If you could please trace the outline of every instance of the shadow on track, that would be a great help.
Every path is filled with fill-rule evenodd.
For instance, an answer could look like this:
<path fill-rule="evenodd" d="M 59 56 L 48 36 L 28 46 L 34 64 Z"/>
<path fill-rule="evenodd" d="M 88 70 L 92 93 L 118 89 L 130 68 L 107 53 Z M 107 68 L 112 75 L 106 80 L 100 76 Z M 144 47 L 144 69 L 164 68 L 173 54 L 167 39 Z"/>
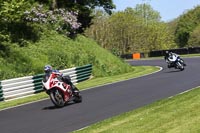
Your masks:
<path fill-rule="evenodd" d="M 170 73 L 179 72 L 183 72 L 180 70 L 173 70 L 171 71 L 167 71 L 164 73 Z"/>
<path fill-rule="evenodd" d="M 51 106 L 45 107 L 41 110 L 51 110 L 65 108 L 63 107 L 69 106 L 77 103 L 70 102 L 72 103 L 67 103 L 65 106 L 61 107 L 57 107 L 53 105 Z"/>

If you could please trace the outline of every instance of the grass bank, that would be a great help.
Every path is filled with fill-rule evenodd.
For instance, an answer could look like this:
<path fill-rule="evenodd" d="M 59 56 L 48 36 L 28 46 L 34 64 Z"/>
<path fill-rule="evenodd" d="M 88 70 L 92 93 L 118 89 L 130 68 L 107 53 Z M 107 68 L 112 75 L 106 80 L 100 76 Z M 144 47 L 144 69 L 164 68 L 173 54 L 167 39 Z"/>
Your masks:
<path fill-rule="evenodd" d="M 88 64 L 93 64 L 93 69 L 92 74 L 96 77 L 105 77 L 120 74 L 126 73 L 132 71 L 132 68 L 123 60 L 115 56 L 107 50 L 104 49 L 98 45 L 95 41 L 85 37 L 79 34 L 75 39 L 71 39 L 61 35 L 53 31 L 44 31 L 40 38 L 37 42 L 30 42 L 25 46 L 21 47 L 14 43 L 9 43 L 5 46 L 7 51 L 0 51 L 0 80 L 8 79 L 17 77 L 21 77 L 31 75 L 35 75 L 43 73 L 43 67 L 47 64 L 51 65 L 56 69 L 60 70 Z"/>
<path fill-rule="evenodd" d="M 200 133 L 200 127 L 199 125 L 200 121 L 200 114 L 199 116 L 200 108 L 200 88 L 196 88 L 191 91 L 174 96 L 174 97 L 161 100 L 149 105 L 120 115 L 103 121 L 90 126 L 82 130 L 76 131 L 74 133 L 110 133 L 167 133 Z"/>

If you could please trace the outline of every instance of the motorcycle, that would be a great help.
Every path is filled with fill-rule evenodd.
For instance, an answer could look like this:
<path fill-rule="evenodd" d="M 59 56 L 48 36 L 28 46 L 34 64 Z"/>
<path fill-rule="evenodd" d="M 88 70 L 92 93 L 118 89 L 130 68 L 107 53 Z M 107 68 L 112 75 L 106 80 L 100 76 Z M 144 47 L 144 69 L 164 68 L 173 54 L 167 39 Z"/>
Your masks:
<path fill-rule="evenodd" d="M 183 59 L 181 59 L 179 55 L 175 54 L 174 54 L 168 58 L 168 62 L 169 60 L 168 64 L 168 68 L 174 67 L 176 69 L 180 69 L 182 72 L 185 68 L 183 67 L 187 65 L 185 64 Z"/>
<path fill-rule="evenodd" d="M 76 103 L 78 103 L 82 102 L 82 96 L 81 96 L 79 91 L 76 91 L 73 95 L 71 87 L 69 84 L 67 84 L 61 80 L 59 78 L 56 74 L 57 73 L 51 73 L 49 77 L 46 81 L 44 80 L 42 80 L 43 88 L 45 88 L 46 93 L 49 95 L 52 102 L 56 107 L 61 107 L 65 106 L 68 102 L 72 101 Z"/>

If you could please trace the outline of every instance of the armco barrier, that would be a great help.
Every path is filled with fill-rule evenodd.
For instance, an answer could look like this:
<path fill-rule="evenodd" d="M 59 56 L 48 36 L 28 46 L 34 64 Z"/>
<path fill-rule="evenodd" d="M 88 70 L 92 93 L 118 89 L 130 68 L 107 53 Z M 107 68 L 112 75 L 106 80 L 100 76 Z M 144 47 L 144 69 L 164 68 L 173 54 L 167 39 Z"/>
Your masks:
<path fill-rule="evenodd" d="M 36 93 L 42 92 L 43 91 L 42 86 L 42 82 L 41 82 L 44 75 L 45 74 L 39 74 L 37 75 L 11 79 L 0 81 L 0 101 L 2 101 L 17 98 L 30 95 Z M 82 66 L 71 68 L 70 69 L 60 70 L 62 72 L 64 76 L 68 75 L 71 77 L 71 81 L 75 84 L 76 84 L 85 80 L 89 79 L 92 73 L 92 65 L 90 64 Z"/>
<path fill-rule="evenodd" d="M 166 51 L 170 51 L 180 55 L 185 54 L 199 54 L 200 52 L 200 47 L 189 47 L 187 48 L 170 49 L 164 50 L 153 51 L 149 52 L 149 57 L 153 57 L 164 56 Z"/>
<path fill-rule="evenodd" d="M 2 87 L 1 84 L 1 80 L 0 82 L 0 101 L 3 101 L 4 100 L 3 95 Z"/>
<path fill-rule="evenodd" d="M 200 47 L 190 47 L 186 48 L 182 48 L 172 49 L 161 50 L 151 51 L 148 53 L 148 57 L 155 57 L 164 56 L 166 51 L 170 51 L 180 55 L 187 54 L 199 54 L 200 52 Z M 120 56 L 121 58 L 126 59 L 134 59 L 133 56 L 133 54 L 124 54 Z M 140 53 L 140 56 L 141 58 L 145 58 L 145 53 Z"/>

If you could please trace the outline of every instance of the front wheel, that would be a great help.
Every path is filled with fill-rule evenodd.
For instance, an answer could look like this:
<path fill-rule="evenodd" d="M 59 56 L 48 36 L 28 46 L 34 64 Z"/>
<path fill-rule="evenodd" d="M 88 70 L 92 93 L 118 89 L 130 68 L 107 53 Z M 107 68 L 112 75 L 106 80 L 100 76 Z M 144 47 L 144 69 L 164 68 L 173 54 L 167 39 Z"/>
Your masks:
<path fill-rule="evenodd" d="M 53 103 L 56 107 L 62 107 L 66 104 L 65 103 L 62 92 L 60 90 L 56 89 L 55 89 L 51 91 L 49 95 L 50 95 L 50 98 Z"/>
<path fill-rule="evenodd" d="M 178 62 L 177 63 L 178 68 L 182 71 L 184 70 L 184 67 L 182 63 Z"/>

